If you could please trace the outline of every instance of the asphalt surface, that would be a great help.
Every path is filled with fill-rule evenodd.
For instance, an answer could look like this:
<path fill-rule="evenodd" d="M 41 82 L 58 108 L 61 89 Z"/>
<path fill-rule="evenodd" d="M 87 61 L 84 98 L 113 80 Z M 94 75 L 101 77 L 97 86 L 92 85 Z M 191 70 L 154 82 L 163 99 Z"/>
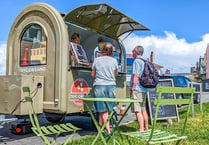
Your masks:
<path fill-rule="evenodd" d="M 0 128 L 0 145 L 40 145 L 44 145 L 44 144 L 39 136 L 38 138 L 34 133 L 31 133 L 23 135 L 18 135 L 12 134 L 10 130 L 11 124 L 13 122 L 6 124 Z M 82 128 L 82 130 L 77 132 L 74 137 L 73 139 L 75 140 L 76 139 L 87 136 L 92 134 L 96 134 L 96 131 L 92 124 L 90 117 L 82 116 L 68 116 L 65 118 L 67 123 L 68 122 L 69 122 L 80 128 Z M 123 120 L 120 125 L 123 125 L 131 122 L 135 120 L 135 116 L 134 113 L 130 113 L 130 111 Z M 43 115 L 41 115 L 37 118 L 39 118 L 40 125 L 47 125 L 51 124 L 51 123 L 47 121 Z M 61 143 L 67 138 L 69 134 L 67 133 L 63 135 L 58 137 L 56 143 Z"/>

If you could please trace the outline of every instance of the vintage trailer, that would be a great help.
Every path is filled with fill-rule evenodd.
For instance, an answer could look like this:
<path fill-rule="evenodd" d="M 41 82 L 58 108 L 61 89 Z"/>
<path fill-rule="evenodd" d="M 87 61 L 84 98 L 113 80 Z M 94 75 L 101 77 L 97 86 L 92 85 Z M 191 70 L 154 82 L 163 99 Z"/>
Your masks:
<path fill-rule="evenodd" d="M 7 50 L 7 63 L 6 76 L 0 76 L 0 113 L 6 114 L 23 115 L 27 115 L 29 106 L 23 101 L 26 94 L 22 91 L 22 87 L 29 86 L 35 103 L 35 110 L 39 113 L 47 113 L 46 117 L 50 121 L 59 121 L 65 114 L 77 113 L 85 111 L 83 104 L 78 98 L 92 96 L 92 89 L 93 79 L 91 76 L 91 67 L 94 57 L 94 49 L 98 44 L 97 39 L 102 36 L 114 46 L 114 57 L 117 59 L 119 67 L 119 74 L 117 77 L 117 84 L 116 93 L 117 97 L 125 97 L 126 93 L 126 51 L 119 38 L 123 34 L 137 30 L 147 30 L 149 29 L 137 22 L 106 4 L 85 5 L 75 9 L 68 14 L 60 13 L 51 6 L 44 3 L 35 3 L 22 10 L 15 20 L 11 28 L 8 39 Z M 71 36 L 75 32 L 81 34 L 81 45 L 71 44 Z M 71 51 L 75 54 L 76 64 L 71 59 Z M 50 114 L 56 114 L 60 117 L 51 117 Z M 80 50 L 82 46 L 84 52 Z"/>

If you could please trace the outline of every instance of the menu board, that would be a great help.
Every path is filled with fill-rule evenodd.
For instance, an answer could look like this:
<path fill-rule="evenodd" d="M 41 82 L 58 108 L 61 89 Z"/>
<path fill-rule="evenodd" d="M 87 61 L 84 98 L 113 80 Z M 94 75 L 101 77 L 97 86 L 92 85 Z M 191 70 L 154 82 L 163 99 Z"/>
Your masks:
<path fill-rule="evenodd" d="M 72 50 L 75 56 L 78 63 L 81 64 L 85 65 L 89 65 L 89 64 L 86 53 L 82 46 L 83 45 L 76 44 L 71 42 L 71 46 L 70 44 L 71 48 L 70 49 Z"/>
<path fill-rule="evenodd" d="M 179 119 L 178 116 L 177 108 L 176 105 L 163 105 L 159 107 L 158 115 L 157 120 L 162 120 L 171 118 L 175 118 Z M 153 89 L 149 89 L 148 96 L 149 114 L 150 112 L 151 123 L 153 122 L 155 110 L 156 110 L 156 105 L 154 105 L 155 98 L 156 100 L 158 96 L 158 93 L 156 92 L 156 88 L 151 88 Z M 162 79 L 161 81 L 160 79 L 157 86 L 168 86 L 172 87 L 173 85 L 173 80 L 171 79 Z M 162 99 L 174 99 L 175 97 L 175 95 L 173 94 L 162 94 Z"/>

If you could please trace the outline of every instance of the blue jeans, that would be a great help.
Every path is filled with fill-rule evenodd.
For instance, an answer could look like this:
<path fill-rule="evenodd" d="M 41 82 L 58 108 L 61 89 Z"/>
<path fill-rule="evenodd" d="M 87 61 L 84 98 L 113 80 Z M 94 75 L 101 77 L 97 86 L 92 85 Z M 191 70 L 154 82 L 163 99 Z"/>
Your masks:
<path fill-rule="evenodd" d="M 97 98 L 115 98 L 115 90 L 116 86 L 114 85 L 95 85 L 94 88 L 94 97 Z M 107 109 L 104 102 L 94 102 L 94 106 L 93 107 L 96 112 L 106 112 L 107 110 Z M 106 103 L 110 111 L 112 111 L 112 110 L 115 105 L 115 103 L 113 102 L 108 102 Z"/>

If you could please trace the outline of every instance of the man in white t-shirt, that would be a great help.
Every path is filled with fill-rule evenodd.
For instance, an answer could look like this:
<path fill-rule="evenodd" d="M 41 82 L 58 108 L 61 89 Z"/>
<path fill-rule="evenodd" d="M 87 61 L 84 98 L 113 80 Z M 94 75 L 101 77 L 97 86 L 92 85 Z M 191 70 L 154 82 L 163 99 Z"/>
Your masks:
<path fill-rule="evenodd" d="M 140 78 L 143 72 L 144 68 L 144 61 L 140 59 L 142 56 L 144 52 L 144 48 L 141 46 L 137 46 L 132 50 L 134 60 L 133 65 L 131 78 L 130 82 L 131 86 L 131 97 L 132 99 L 136 99 L 142 101 L 141 103 L 134 103 L 132 106 L 132 111 L 135 112 L 136 117 L 138 122 L 139 127 L 139 131 L 149 130 L 148 129 L 148 115 L 146 109 L 146 100 L 148 89 L 141 86 L 141 85 L 139 81 L 139 77 Z"/>

